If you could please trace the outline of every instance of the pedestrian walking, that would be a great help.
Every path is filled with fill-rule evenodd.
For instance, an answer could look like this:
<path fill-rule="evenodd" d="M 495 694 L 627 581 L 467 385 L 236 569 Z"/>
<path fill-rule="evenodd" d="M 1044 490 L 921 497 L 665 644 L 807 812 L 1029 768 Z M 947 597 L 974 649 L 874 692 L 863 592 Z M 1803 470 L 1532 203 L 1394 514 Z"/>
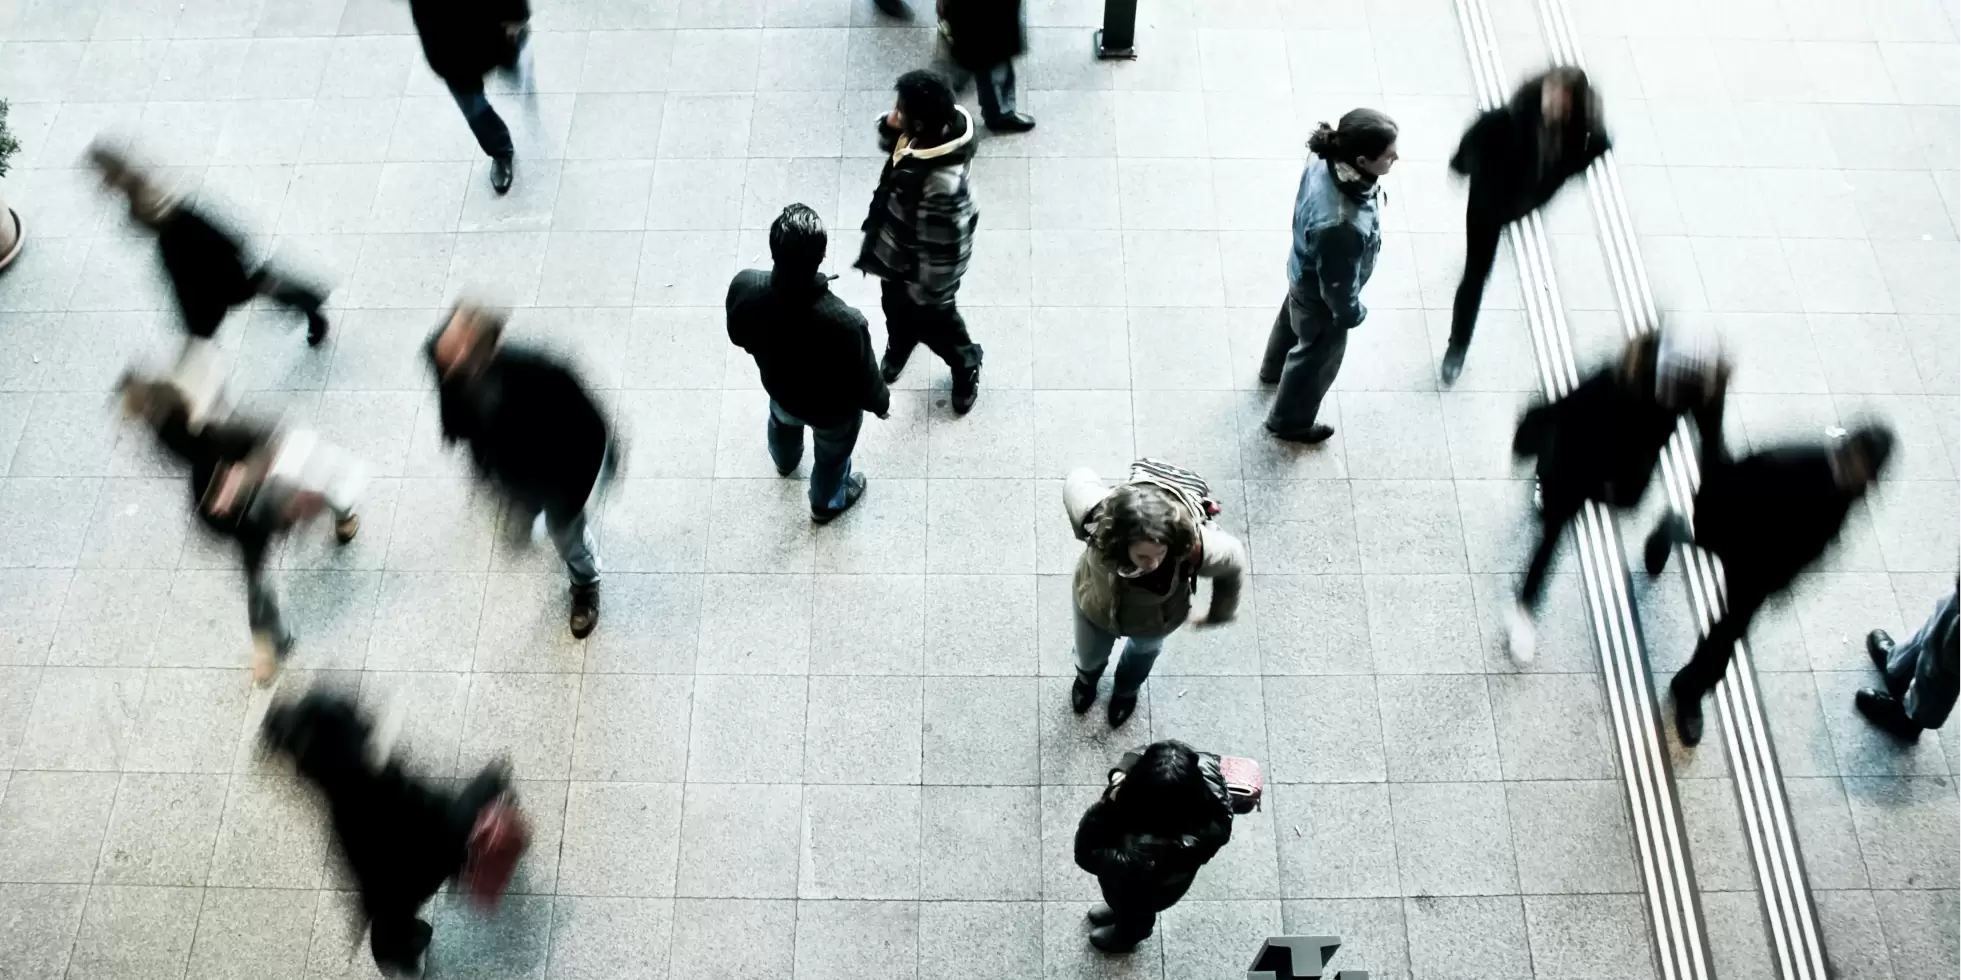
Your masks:
<path fill-rule="evenodd" d="M 881 147 L 889 153 L 862 229 L 865 234 L 856 268 L 881 278 L 881 303 L 886 321 L 887 344 L 880 366 L 885 382 L 895 383 L 917 345 L 924 342 L 952 371 L 951 405 L 958 414 L 969 412 L 977 397 L 983 348 L 972 340 L 954 299 L 969 261 L 978 216 L 969 192 L 974 130 L 965 108 L 958 106 L 944 78 L 929 71 L 911 71 L 897 79 L 897 104 L 877 124 Z"/>
<path fill-rule="evenodd" d="M 1128 952 L 1153 932 L 1156 914 L 1175 905 L 1193 883 L 1197 871 L 1230 841 L 1234 808 L 1217 756 L 1198 752 L 1182 742 L 1167 739 L 1145 747 L 1130 765 L 1111 769 L 1105 791 L 1083 816 L 1074 839 L 1076 865 L 1096 876 L 1105 902 L 1089 909 L 1089 943 L 1100 951 L 1116 954 Z"/>
<path fill-rule="evenodd" d="M 1345 114 L 1336 128 L 1322 122 L 1307 143 L 1312 155 L 1300 180 L 1293 211 L 1293 242 L 1288 261 L 1289 290 L 1272 328 L 1259 372 L 1260 382 L 1279 386 L 1264 426 L 1273 436 L 1312 445 L 1332 437 L 1334 428 L 1318 421 L 1319 409 L 1342 364 L 1350 331 L 1368 316 L 1359 294 L 1371 276 L 1380 247 L 1378 183 L 1398 159 L 1396 124 L 1385 113 L 1360 107 Z"/>
<path fill-rule="evenodd" d="M 201 419 L 173 381 L 126 374 L 120 385 L 125 414 L 148 425 L 172 454 L 189 465 L 192 504 L 204 526 L 238 546 L 246 582 L 248 621 L 253 640 L 252 676 L 257 684 L 269 681 L 295 645 L 295 637 L 282 614 L 276 591 L 264 567 L 273 542 L 324 512 L 333 515 L 337 542 L 351 542 L 359 530 L 358 504 L 366 469 L 346 451 L 323 441 L 310 429 L 276 430 L 247 421 Z"/>
<path fill-rule="evenodd" d="M 528 0 L 410 0 L 411 13 L 428 65 L 444 81 L 484 153 L 491 158 L 490 184 L 498 194 L 506 193 L 514 180 L 514 147 L 509 129 L 487 99 L 483 78 L 494 70 L 513 75 L 521 92 L 535 93 L 527 47 L 530 10 Z"/>
<path fill-rule="evenodd" d="M 1562 65 L 1525 82 L 1505 105 L 1483 112 L 1466 132 L 1449 164 L 1453 171 L 1469 178 L 1466 259 L 1454 302 L 1451 333 L 1440 371 L 1443 384 L 1452 385 L 1460 375 L 1475 326 L 1483 291 L 1497 255 L 1502 229 L 1546 204 L 1569 178 L 1581 173 L 1610 147 L 1599 99 L 1582 68 Z"/>
<path fill-rule="evenodd" d="M 1836 539 L 1852 507 L 1878 478 L 1889 457 L 1895 439 L 1889 430 L 1875 424 L 1846 433 L 1835 430 L 1826 444 L 1774 448 L 1731 461 L 1705 451 L 1701 484 L 1695 499 L 1693 531 L 1680 515 L 1671 515 L 1648 537 L 1643 555 L 1650 576 L 1661 573 L 1674 545 L 1693 543 L 1723 562 L 1725 609 L 1670 684 L 1678 733 L 1684 745 L 1697 745 L 1704 731 L 1701 698 L 1725 676 L 1736 645 L 1765 601 L 1783 590 Z"/>
<path fill-rule="evenodd" d="M 604 415 L 575 374 L 555 357 L 503 343 L 504 317 L 470 302 L 459 303 L 432 337 L 425 351 L 438 387 L 444 443 L 467 442 L 476 473 L 498 488 L 506 500 L 506 529 L 526 542 L 539 514 L 572 580 L 569 629 L 576 639 L 588 636 L 599 617 L 600 563 L 588 519 L 589 506 L 603 478 L 611 475 L 619 458 Z"/>
<path fill-rule="evenodd" d="M 729 339 L 753 355 L 770 399 L 767 424 L 767 448 L 780 475 L 789 476 L 803 457 L 805 427 L 811 428 L 814 460 L 808 488 L 813 522 L 828 523 L 856 503 L 866 490 L 867 477 L 852 470 L 851 455 L 867 410 L 882 419 L 889 417 L 890 392 L 880 373 L 866 319 L 829 290 L 830 275 L 820 272 L 828 237 L 819 215 L 801 203 L 787 206 L 770 227 L 771 270 L 746 269 L 734 277 L 726 300 Z"/>
<path fill-rule="evenodd" d="M 309 345 L 317 346 L 326 339 L 329 323 L 322 311 L 326 295 L 264 265 L 247 266 L 239 237 L 153 180 L 119 152 L 97 143 L 86 154 L 105 186 L 126 196 L 131 219 L 155 234 L 160 256 L 190 337 L 209 340 L 230 311 L 261 295 L 306 315 Z"/>
<path fill-rule="evenodd" d="M 1128 481 L 1112 490 L 1084 467 L 1070 473 L 1063 487 L 1064 505 L 1075 534 L 1087 544 L 1077 561 L 1073 582 L 1076 678 L 1071 691 L 1071 709 L 1082 715 L 1094 704 L 1099 681 L 1118 639 L 1125 640 L 1107 707 L 1108 724 L 1118 728 L 1134 713 L 1139 693 L 1168 637 L 1184 625 L 1202 627 L 1229 622 L 1236 613 L 1247 561 L 1242 543 L 1209 518 L 1212 508 L 1202 482 L 1193 473 L 1148 458 L 1134 463 Z M 1208 611 L 1193 616 L 1192 607 L 1200 576 L 1213 580 Z"/>
<path fill-rule="evenodd" d="M 1672 329 L 1631 340 L 1616 363 L 1601 368 L 1560 400 L 1528 410 L 1516 429 L 1512 450 L 1518 458 L 1536 458 L 1540 497 L 1541 536 L 1530 559 L 1516 602 L 1508 615 L 1508 652 L 1518 666 L 1531 664 L 1537 647 L 1533 619 L 1560 535 L 1588 500 L 1623 509 L 1636 508 L 1644 495 L 1654 469 L 1680 415 L 1690 415 L 1710 459 L 1721 453 L 1721 424 L 1729 369 L 1720 352 L 1704 334 Z"/>
<path fill-rule="evenodd" d="M 1035 128 L 1035 119 L 1017 110 L 1014 59 L 1026 49 L 1022 0 L 939 0 L 940 30 L 955 63 L 974 79 L 985 126 L 996 133 L 1019 133 Z"/>
<path fill-rule="evenodd" d="M 1961 597 L 1952 592 L 1937 603 L 1933 614 L 1910 640 L 1896 644 L 1885 630 L 1873 630 L 1867 637 L 1867 652 L 1884 676 L 1884 690 L 1865 688 L 1855 694 L 1855 708 L 1876 727 L 1906 742 L 1916 741 L 1921 731 L 1941 728 L 1961 691 L 1961 651 L 1957 651 L 1957 621 L 1961 619 Z"/>

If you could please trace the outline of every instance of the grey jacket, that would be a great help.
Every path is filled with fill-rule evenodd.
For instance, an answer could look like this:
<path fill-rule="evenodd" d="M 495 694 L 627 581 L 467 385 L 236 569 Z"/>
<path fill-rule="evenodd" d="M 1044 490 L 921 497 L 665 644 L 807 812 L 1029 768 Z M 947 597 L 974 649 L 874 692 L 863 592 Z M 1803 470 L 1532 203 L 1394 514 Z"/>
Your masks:
<path fill-rule="evenodd" d="M 1076 567 L 1072 591 L 1077 606 L 1090 622 L 1115 635 L 1129 637 L 1154 637 L 1168 635 L 1183 625 L 1189 616 L 1193 592 L 1181 585 L 1190 569 L 1178 567 L 1173 574 L 1180 582 L 1164 597 L 1130 585 L 1095 548 L 1085 547 Z M 1247 562 L 1242 543 L 1214 523 L 1206 522 L 1199 527 L 1200 548 L 1197 557 L 1181 555 L 1168 559 L 1182 564 L 1197 560 L 1196 575 L 1213 579 L 1208 620 L 1213 623 L 1227 622 L 1235 615 Z M 1073 527 L 1082 527 L 1092 509 L 1111 492 L 1090 469 L 1080 468 L 1069 474 L 1064 485 L 1064 505 Z"/>
<path fill-rule="evenodd" d="M 1337 184 L 1329 164 L 1318 157 L 1311 159 L 1303 172 L 1294 207 L 1293 244 L 1288 266 L 1290 286 L 1302 297 L 1322 299 L 1332 311 L 1335 324 L 1350 329 L 1365 320 L 1367 312 L 1358 295 L 1371 276 L 1380 246 L 1377 195 L 1373 186 L 1364 195 Z"/>

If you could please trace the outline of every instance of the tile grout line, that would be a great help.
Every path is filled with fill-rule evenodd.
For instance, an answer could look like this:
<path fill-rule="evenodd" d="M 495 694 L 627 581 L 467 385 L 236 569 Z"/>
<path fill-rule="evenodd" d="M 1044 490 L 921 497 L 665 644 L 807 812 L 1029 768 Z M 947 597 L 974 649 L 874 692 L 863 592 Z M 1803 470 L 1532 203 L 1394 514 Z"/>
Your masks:
<path fill-rule="evenodd" d="M 1739 806 L 1759 876 L 1760 895 L 1781 974 L 1787 978 L 1822 978 L 1828 974 L 1808 877 L 1801 860 L 1775 752 L 1757 692 L 1754 667 L 1745 643 L 1737 642 L 1731 672 L 1716 688 Z M 1588 170 L 1588 187 L 1628 334 L 1637 335 L 1657 328 L 1659 319 L 1610 150 Z M 1679 421 L 1662 460 L 1664 484 L 1676 513 L 1691 515 L 1693 490 L 1701 476 L 1683 423 Z M 1707 632 L 1722 594 L 1722 580 L 1710 556 L 1685 546 L 1684 568 L 1698 631 Z M 1580 65 L 1580 49 L 1562 0 L 1539 0 L 1546 33 L 1561 60 Z"/>
<path fill-rule="evenodd" d="M 1655 721 L 1655 706 L 1638 624 L 1633 614 L 1616 528 L 1605 508 L 1591 503 L 1581 512 L 1575 531 L 1620 762 L 1621 775 L 1645 887 L 1657 965 L 1666 980 L 1704 980 L 1712 971 L 1703 941 L 1700 907 L 1684 841 L 1680 809 L 1671 789 L 1671 771 Z M 1539 371 L 1547 396 L 1560 395 L 1577 384 L 1577 372 L 1542 219 L 1535 213 L 1506 229 L 1521 278 L 1525 319 L 1532 336 Z M 1458 0 L 1456 6 L 1481 104 L 1489 106 L 1502 103 L 1501 64 L 1495 33 L 1481 0 Z"/>

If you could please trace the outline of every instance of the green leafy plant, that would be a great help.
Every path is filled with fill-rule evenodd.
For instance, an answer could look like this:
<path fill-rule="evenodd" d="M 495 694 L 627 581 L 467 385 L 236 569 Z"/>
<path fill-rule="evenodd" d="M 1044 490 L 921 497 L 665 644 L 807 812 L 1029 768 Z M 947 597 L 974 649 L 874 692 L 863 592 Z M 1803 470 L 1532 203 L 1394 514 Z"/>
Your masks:
<path fill-rule="evenodd" d="M 19 148 L 19 144 L 7 126 L 9 105 L 5 100 L 0 100 L 0 177 L 4 177 L 8 172 L 10 159 Z"/>

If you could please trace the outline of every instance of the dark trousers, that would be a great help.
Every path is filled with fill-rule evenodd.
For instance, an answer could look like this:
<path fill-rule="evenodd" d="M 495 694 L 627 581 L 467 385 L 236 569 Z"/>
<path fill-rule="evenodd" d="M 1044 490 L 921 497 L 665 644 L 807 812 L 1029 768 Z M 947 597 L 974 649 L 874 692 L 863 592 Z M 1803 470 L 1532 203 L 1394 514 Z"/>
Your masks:
<path fill-rule="evenodd" d="M 992 122 L 1016 111 L 1016 95 L 1014 65 L 1010 60 L 1002 62 L 974 75 L 984 122 Z"/>
<path fill-rule="evenodd" d="M 1733 657 L 1735 644 L 1744 638 L 1752 619 L 1770 595 L 1783 586 L 1781 582 L 1772 587 L 1746 570 L 1734 570 L 1725 562 L 1726 610 L 1698 645 L 1690 661 L 1676 674 L 1672 684 L 1677 697 L 1699 698 L 1722 680 Z"/>
<path fill-rule="evenodd" d="M 1585 502 L 1584 498 L 1565 495 L 1546 494 L 1542 493 L 1541 522 L 1541 536 L 1529 562 L 1524 581 L 1520 589 L 1519 601 L 1530 610 L 1536 610 L 1543 592 L 1544 582 L 1565 527 L 1576 518 Z"/>
<path fill-rule="evenodd" d="M 906 284 L 884 279 L 881 288 L 881 304 L 886 320 L 888 350 L 894 358 L 901 360 L 909 356 L 916 346 L 923 343 L 945 362 L 956 376 L 979 369 L 984 351 L 971 338 L 963 318 L 953 302 L 937 305 L 922 304 L 912 299 Z"/>
<path fill-rule="evenodd" d="M 1272 431 L 1286 435 L 1301 434 L 1316 423 L 1319 407 L 1335 380 L 1345 356 L 1348 330 L 1336 324 L 1331 309 L 1317 296 L 1306 295 L 1297 287 L 1291 288 L 1274 321 L 1259 372 L 1261 379 L 1277 379 L 1278 389 L 1266 423 Z"/>
<path fill-rule="evenodd" d="M 401 893 L 369 896 L 371 953 L 385 974 L 414 974 L 433 936 L 432 927 L 417 915 L 430 895 Z M 450 832 L 456 841 L 467 841 L 480 813 L 509 788 L 507 773 L 499 766 L 485 768 L 464 787 L 449 807 Z"/>
<path fill-rule="evenodd" d="M 448 80 L 447 85 L 483 151 L 492 158 L 509 157 L 514 154 L 514 147 L 509 129 L 486 98 L 481 78 L 473 82 Z"/>
<path fill-rule="evenodd" d="M 1455 296 L 1449 344 L 1455 347 L 1468 346 L 1471 340 L 1485 287 L 1494 264 L 1503 230 L 1507 222 L 1500 211 L 1473 198 L 1467 209 L 1467 243 L 1463 274 Z"/>

